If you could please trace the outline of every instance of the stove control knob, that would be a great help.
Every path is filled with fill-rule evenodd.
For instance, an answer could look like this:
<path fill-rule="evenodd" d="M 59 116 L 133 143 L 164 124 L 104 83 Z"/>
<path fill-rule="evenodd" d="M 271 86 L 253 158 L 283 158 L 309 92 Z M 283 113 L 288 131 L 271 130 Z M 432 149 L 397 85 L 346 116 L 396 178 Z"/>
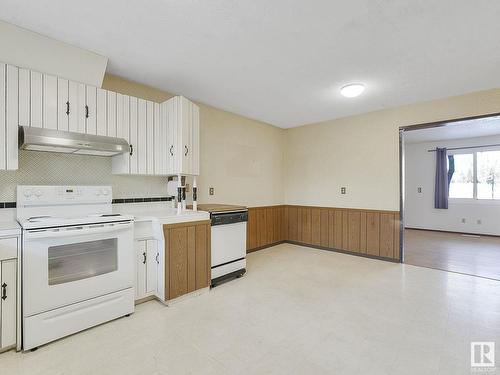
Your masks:
<path fill-rule="evenodd" d="M 35 191 L 35 194 L 37 198 L 41 197 L 42 195 L 42 191 L 38 189 L 38 190 Z"/>
<path fill-rule="evenodd" d="M 101 191 L 99 189 L 95 191 L 95 195 L 97 196 L 100 196 L 101 195 Z"/>
<path fill-rule="evenodd" d="M 109 191 L 106 189 L 102 189 L 101 193 L 103 194 L 101 195 L 107 196 L 109 195 Z"/>
<path fill-rule="evenodd" d="M 23 195 L 27 198 L 31 197 L 33 195 L 33 191 L 31 190 L 25 190 L 23 193 Z"/>

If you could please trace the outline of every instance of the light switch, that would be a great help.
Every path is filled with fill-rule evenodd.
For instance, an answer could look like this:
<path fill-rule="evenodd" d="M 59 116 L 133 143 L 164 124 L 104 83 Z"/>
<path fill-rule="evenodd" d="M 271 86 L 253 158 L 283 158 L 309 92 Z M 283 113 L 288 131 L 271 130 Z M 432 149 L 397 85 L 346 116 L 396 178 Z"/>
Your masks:
<path fill-rule="evenodd" d="M 346 194 L 346 187 L 341 187 L 341 194 Z"/>
<path fill-rule="evenodd" d="M 211 187 L 209 189 L 209 195 L 214 195 L 214 189 L 215 188 Z"/>

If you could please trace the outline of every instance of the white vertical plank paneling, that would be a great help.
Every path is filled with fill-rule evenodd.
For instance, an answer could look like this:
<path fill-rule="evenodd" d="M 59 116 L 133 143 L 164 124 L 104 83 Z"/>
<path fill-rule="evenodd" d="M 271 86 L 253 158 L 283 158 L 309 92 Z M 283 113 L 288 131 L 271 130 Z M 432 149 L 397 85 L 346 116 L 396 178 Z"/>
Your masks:
<path fill-rule="evenodd" d="M 146 122 L 147 128 L 146 132 L 147 138 L 146 152 L 147 168 L 147 174 L 154 174 L 154 133 L 154 103 L 150 101 L 147 101 L 147 109 Z"/>
<path fill-rule="evenodd" d="M 159 175 L 163 174 L 163 156 L 162 151 L 164 147 L 162 147 L 162 126 L 161 128 L 162 121 L 160 112 L 161 112 L 160 103 L 154 103 L 154 174 Z"/>
<path fill-rule="evenodd" d="M 116 96 L 116 138 L 122 138 L 129 142 L 129 124 L 128 120 L 129 116 L 129 97 L 118 93 Z M 117 155 L 112 158 L 112 173 L 117 174 L 129 174 L 129 164 L 130 157 L 129 153 L 124 153 L 126 154 Z"/>
<path fill-rule="evenodd" d="M 138 99 L 138 111 L 137 134 L 137 145 L 138 167 L 138 174 L 147 174 L 147 110 L 147 104 L 146 100 L 142 99 Z"/>
<path fill-rule="evenodd" d="M 68 131 L 69 127 L 69 113 L 68 115 L 69 96 L 68 92 L 69 88 L 69 83 L 67 79 L 58 78 L 57 83 L 57 103 L 58 101 L 57 110 L 57 130 Z"/>
<path fill-rule="evenodd" d="M 2 347 L 12 346 L 16 344 L 17 320 L 17 290 L 16 286 L 17 282 L 17 259 L 10 259 L 0 262 L 1 272 L 0 271 L 1 284 L 6 284 L 8 289 L 7 298 L 1 302 L 2 306 L 0 317 L 2 323 L 0 333 Z"/>
<path fill-rule="evenodd" d="M 95 135 L 97 132 L 96 114 L 97 102 L 97 88 L 92 86 L 86 86 L 86 108 L 88 108 L 85 115 L 86 119 L 86 133 Z"/>
<path fill-rule="evenodd" d="M 101 89 L 97 87 L 97 135 L 102 135 L 106 136 L 107 132 L 107 94 L 106 90 Z"/>
<path fill-rule="evenodd" d="M 7 64 L 6 75 L 6 103 L 5 107 L 6 123 L 5 131 L 6 145 L 6 168 L 9 170 L 14 170 L 18 168 L 18 88 L 18 68 Z"/>
<path fill-rule="evenodd" d="M 79 86 L 85 87 L 83 85 L 73 81 L 69 81 L 68 86 L 69 115 L 68 116 L 68 130 L 72 132 L 79 132 L 79 125 L 78 127 L 79 119 L 79 115 L 82 115 L 84 110 L 83 105 L 80 104 L 80 99 L 79 95 L 80 93 Z"/>
<path fill-rule="evenodd" d="M 146 267 L 146 294 L 156 293 L 157 289 L 157 277 L 158 265 L 156 261 L 158 250 L 157 251 L 158 245 L 158 240 L 146 240 L 146 248 L 147 254 L 146 258 L 147 262 Z"/>
<path fill-rule="evenodd" d="M 57 129 L 57 77 L 49 75 L 43 75 L 43 127 L 49 129 Z"/>
<path fill-rule="evenodd" d="M 30 74 L 31 75 L 30 82 L 30 126 L 39 128 L 43 127 L 43 75 L 38 72 L 31 71 Z"/>
<path fill-rule="evenodd" d="M 134 97 L 130 97 L 130 140 L 129 142 L 132 148 L 132 154 L 130 160 L 130 174 L 139 174 L 138 159 L 138 99 Z"/>
<path fill-rule="evenodd" d="M 117 114 L 116 103 L 117 100 L 115 92 L 107 91 L 107 136 L 116 137 L 117 129 L 117 122 L 116 118 Z"/>
<path fill-rule="evenodd" d="M 0 62 L 0 170 L 6 169 L 6 110 L 5 106 L 6 102 L 6 64 Z"/>
<path fill-rule="evenodd" d="M 80 133 L 87 133 L 87 126 L 86 109 L 87 101 L 86 87 L 84 84 L 78 83 L 77 86 L 77 100 L 72 106 L 72 113 L 76 115 L 76 123 L 77 121 L 76 131 Z"/>
<path fill-rule="evenodd" d="M 19 126 L 30 126 L 30 70 L 26 69 L 19 68 Z"/>

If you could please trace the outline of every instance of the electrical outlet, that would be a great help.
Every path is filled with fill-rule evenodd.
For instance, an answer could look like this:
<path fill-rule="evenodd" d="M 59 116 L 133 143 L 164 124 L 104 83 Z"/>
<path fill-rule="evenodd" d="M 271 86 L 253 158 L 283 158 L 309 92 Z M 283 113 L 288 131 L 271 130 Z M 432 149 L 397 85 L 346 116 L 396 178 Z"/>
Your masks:
<path fill-rule="evenodd" d="M 209 195 L 212 195 L 213 197 L 214 193 L 214 189 L 215 188 L 211 187 L 209 189 Z"/>
<path fill-rule="evenodd" d="M 341 194 L 346 194 L 346 187 L 341 187 Z"/>
<path fill-rule="evenodd" d="M 464 218 L 463 218 L 460 220 L 462 221 L 460 222 L 465 224 L 466 223 L 466 219 Z"/>
<path fill-rule="evenodd" d="M 422 193 L 422 187 L 418 187 L 417 190 L 418 193 Z"/>
<path fill-rule="evenodd" d="M 482 220 L 480 219 L 478 219 L 477 222 L 478 225 L 481 225 L 482 224 Z"/>

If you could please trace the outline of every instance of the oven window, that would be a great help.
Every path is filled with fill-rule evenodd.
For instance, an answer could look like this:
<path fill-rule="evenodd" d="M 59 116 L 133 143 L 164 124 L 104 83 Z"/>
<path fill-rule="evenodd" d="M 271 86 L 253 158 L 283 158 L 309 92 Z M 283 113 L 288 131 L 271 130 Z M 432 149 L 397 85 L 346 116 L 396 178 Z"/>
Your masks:
<path fill-rule="evenodd" d="M 116 271 L 118 267 L 117 242 L 117 238 L 100 240 L 48 247 L 48 267 L 49 285 L 56 285 L 88 278 Z"/>

